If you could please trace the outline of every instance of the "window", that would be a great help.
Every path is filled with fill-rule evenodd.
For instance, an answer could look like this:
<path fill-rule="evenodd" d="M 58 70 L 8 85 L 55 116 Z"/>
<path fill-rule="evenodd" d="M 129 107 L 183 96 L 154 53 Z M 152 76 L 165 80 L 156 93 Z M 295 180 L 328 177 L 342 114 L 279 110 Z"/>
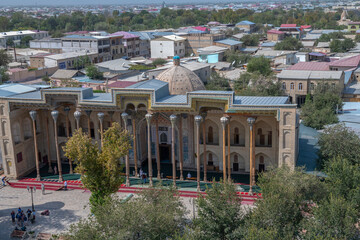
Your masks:
<path fill-rule="evenodd" d="M 336 86 L 336 84 L 334 83 L 332 83 L 331 86 L 334 90 Z"/>
<path fill-rule="evenodd" d="M 234 130 L 234 144 L 238 145 L 239 143 L 239 138 L 240 140 L 239 136 L 240 138 L 239 134 L 239 130 L 240 129 L 236 128 Z"/>
<path fill-rule="evenodd" d="M 22 162 L 23 158 L 22 157 L 22 152 L 21 152 L 16 155 L 17 163 Z"/>
<path fill-rule="evenodd" d="M 165 133 L 161 133 L 160 136 L 160 142 L 163 143 L 167 143 L 167 134 Z"/>
<path fill-rule="evenodd" d="M 272 131 L 269 131 L 268 134 L 268 146 L 272 146 Z"/>
<path fill-rule="evenodd" d="M 20 131 L 20 127 L 19 123 L 16 123 L 12 125 L 13 140 L 14 140 L 15 145 L 21 142 Z"/>
<path fill-rule="evenodd" d="M 310 83 L 310 89 L 313 90 L 315 89 L 315 84 L 314 83 Z"/>
<path fill-rule="evenodd" d="M 234 171 L 238 171 L 239 169 L 238 156 L 236 155 L 234 155 L 233 170 Z"/>
<path fill-rule="evenodd" d="M 304 84 L 300 83 L 298 85 L 298 90 L 302 90 L 303 89 L 303 85 Z"/>
<path fill-rule="evenodd" d="M 209 153 L 208 158 L 208 164 L 209 166 L 213 166 L 213 157 L 212 153 Z"/>
<path fill-rule="evenodd" d="M 286 83 L 284 81 L 282 84 L 282 89 L 285 90 L 286 90 Z"/>
<path fill-rule="evenodd" d="M 28 118 L 27 117 L 24 121 L 24 126 L 23 124 L 24 130 L 24 136 L 25 140 L 28 139 L 32 137 L 32 133 L 31 120 Z"/>
<path fill-rule="evenodd" d="M 294 90 L 294 83 L 291 83 L 290 85 L 290 89 L 293 90 Z"/>
<path fill-rule="evenodd" d="M 208 129 L 208 143 L 213 143 L 213 128 L 210 126 Z"/>

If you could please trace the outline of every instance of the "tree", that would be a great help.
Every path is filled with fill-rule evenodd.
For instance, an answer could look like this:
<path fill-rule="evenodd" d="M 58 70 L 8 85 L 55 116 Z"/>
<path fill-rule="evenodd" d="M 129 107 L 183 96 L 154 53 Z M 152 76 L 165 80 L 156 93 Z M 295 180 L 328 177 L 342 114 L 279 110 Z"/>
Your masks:
<path fill-rule="evenodd" d="M 297 39 L 292 37 L 288 37 L 286 38 L 280 42 L 276 43 L 275 48 L 275 50 L 298 50 L 302 48 L 303 48 L 303 46 L 301 42 Z"/>
<path fill-rule="evenodd" d="M 272 75 L 268 76 L 264 76 L 258 73 L 244 73 L 246 74 L 241 74 L 239 79 L 235 80 L 234 85 L 234 89 L 237 94 L 245 96 L 281 96 L 285 94 L 283 90 L 280 82 L 276 81 L 275 76 Z"/>
<path fill-rule="evenodd" d="M 154 66 L 163 65 L 167 63 L 168 62 L 164 59 L 158 58 L 152 61 L 154 62 L 152 63 Z"/>
<path fill-rule="evenodd" d="M 91 61 L 89 57 L 87 56 L 81 56 L 77 58 L 76 58 L 74 62 L 74 68 L 78 70 L 85 67 L 89 66 L 91 63 Z"/>
<path fill-rule="evenodd" d="M 103 73 L 98 70 L 94 65 L 88 65 L 86 68 L 86 74 L 89 78 L 94 79 L 100 80 L 103 79 Z"/>
<path fill-rule="evenodd" d="M 42 77 L 42 81 L 46 82 L 47 83 L 51 82 L 50 81 L 50 79 L 48 75 L 46 75 Z"/>
<path fill-rule="evenodd" d="M 233 67 L 238 67 L 248 62 L 252 57 L 248 54 L 244 54 L 234 51 L 226 51 L 225 53 L 225 57 L 226 61 L 230 63 L 234 63 Z"/>
<path fill-rule="evenodd" d="M 81 221 L 71 227 L 68 238 L 75 240 L 102 239 L 117 239 L 121 240 L 134 239 L 145 239 L 149 240 L 168 239 L 172 239 L 178 233 L 182 234 L 185 224 L 185 209 L 174 189 L 156 188 L 158 189 L 143 190 L 138 197 L 126 202 L 118 198 L 114 197 L 94 210 L 95 217 L 91 216 L 87 219 Z"/>
<path fill-rule="evenodd" d="M 5 82 L 9 81 L 10 77 L 8 73 L 7 74 L 7 69 L 4 67 L 0 66 L 0 80 L 1 84 Z"/>
<path fill-rule="evenodd" d="M 330 44 L 330 48 L 331 52 L 346 52 L 355 47 L 356 45 L 354 41 L 351 39 L 347 38 L 343 40 L 342 41 L 337 39 L 331 41 Z"/>
<path fill-rule="evenodd" d="M 343 124 L 339 124 L 327 128 L 326 127 L 319 137 L 318 144 L 320 148 L 319 150 L 320 164 L 322 166 L 328 161 L 339 156 L 341 159 L 345 159 L 354 163 L 360 163 L 360 139 L 356 132 L 348 128 Z"/>
<path fill-rule="evenodd" d="M 204 239 L 209 240 L 213 239 L 215 240 L 220 239 L 224 240 L 229 239 L 236 239 L 233 235 L 235 230 L 241 225 L 243 224 L 243 214 L 241 208 L 241 200 L 239 196 L 237 196 L 235 185 L 231 183 L 224 182 L 220 183 L 213 183 L 211 188 L 206 189 L 207 197 L 199 197 L 197 202 L 198 212 L 198 216 L 194 222 L 194 239 Z"/>
<path fill-rule="evenodd" d="M 20 45 L 23 47 L 29 47 L 29 42 L 34 39 L 30 36 L 26 36 L 22 38 L 20 42 Z"/>
<path fill-rule="evenodd" d="M 248 34 L 244 36 L 241 39 L 241 40 L 245 46 L 258 46 L 259 42 L 259 35 L 255 34 Z"/>
<path fill-rule="evenodd" d="M 358 33 L 355 38 L 355 42 L 359 43 L 360 41 L 360 35 Z"/>
<path fill-rule="evenodd" d="M 229 79 L 227 79 L 223 77 L 218 73 L 216 72 L 212 72 L 210 78 L 208 81 L 205 86 L 207 90 L 218 90 L 227 91 L 231 91 L 231 88 L 229 83 Z"/>
<path fill-rule="evenodd" d="M 242 230 L 243 234 L 246 236 L 248 231 L 255 228 L 262 232 L 266 232 L 271 233 L 273 239 L 294 239 L 301 229 L 301 225 L 304 218 L 304 212 L 308 212 L 310 207 L 309 202 L 320 202 L 326 195 L 326 191 L 322 183 L 313 175 L 306 174 L 302 169 L 291 170 L 285 166 L 283 166 L 264 173 L 260 175 L 257 185 L 262 189 L 262 200 L 256 202 L 256 207 L 244 221 L 245 225 Z M 273 237 L 276 233 L 276 238 Z"/>
<path fill-rule="evenodd" d="M 91 138 L 80 129 L 76 131 L 74 135 L 68 140 L 64 148 L 65 155 L 68 159 L 77 163 L 75 171 L 81 174 L 81 180 L 85 187 L 91 191 L 90 203 L 93 209 L 104 203 L 107 198 L 113 193 L 117 192 L 123 181 L 123 177 L 121 176 L 122 168 L 120 162 L 120 158 L 126 155 L 131 147 L 130 142 L 130 135 L 125 131 L 121 130 L 119 123 L 113 123 L 113 125 L 103 133 L 103 140 L 101 150 L 99 150 L 99 143 L 93 143 Z"/>
<path fill-rule="evenodd" d="M 331 87 L 326 83 L 319 83 L 314 92 L 313 97 L 311 101 L 306 101 L 302 106 L 301 110 L 300 115 L 304 122 L 304 125 L 317 129 L 322 129 L 325 125 L 337 123 L 338 119 L 336 115 L 336 109 L 341 109 L 343 105 L 339 92 L 339 89 L 335 87 Z"/>
<path fill-rule="evenodd" d="M 10 62 L 12 62 L 12 58 L 11 55 L 9 55 L 5 49 L 1 49 L 0 52 L 0 67 L 7 67 Z"/>
<path fill-rule="evenodd" d="M 259 57 L 251 58 L 247 65 L 247 71 L 250 72 L 258 72 L 263 75 L 266 76 L 270 75 L 272 72 L 270 65 L 270 60 L 264 57 L 265 56 L 261 56 Z"/>

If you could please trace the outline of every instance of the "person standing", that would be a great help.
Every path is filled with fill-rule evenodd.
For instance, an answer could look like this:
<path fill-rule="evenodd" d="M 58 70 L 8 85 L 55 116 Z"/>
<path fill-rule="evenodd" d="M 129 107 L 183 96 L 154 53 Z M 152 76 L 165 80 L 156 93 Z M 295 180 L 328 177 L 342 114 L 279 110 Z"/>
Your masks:
<path fill-rule="evenodd" d="M 66 192 L 67 188 L 67 181 L 65 179 L 64 184 L 64 189 Z"/>
<path fill-rule="evenodd" d="M 57 167 L 55 165 L 54 170 L 54 175 L 57 175 Z"/>
<path fill-rule="evenodd" d="M 41 185 L 42 195 L 45 195 L 45 186 L 43 182 Z"/>
<path fill-rule="evenodd" d="M 13 211 L 12 210 L 11 215 L 12 223 L 15 223 L 15 212 Z"/>
<path fill-rule="evenodd" d="M 2 179 L 3 186 L 6 186 L 5 181 L 6 176 L 3 176 Z"/>

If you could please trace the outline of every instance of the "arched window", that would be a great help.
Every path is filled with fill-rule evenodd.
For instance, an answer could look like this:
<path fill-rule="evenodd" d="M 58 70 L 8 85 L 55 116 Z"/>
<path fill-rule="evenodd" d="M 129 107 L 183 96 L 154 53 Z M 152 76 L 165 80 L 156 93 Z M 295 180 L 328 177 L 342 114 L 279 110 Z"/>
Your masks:
<path fill-rule="evenodd" d="M 265 171 L 265 167 L 264 158 L 263 156 L 260 156 L 259 161 L 259 172 Z"/>
<path fill-rule="evenodd" d="M 260 156 L 259 162 L 260 164 L 264 164 L 264 157 L 262 156 Z"/>
<path fill-rule="evenodd" d="M 161 133 L 160 136 L 160 142 L 163 143 L 167 143 L 167 134 L 165 133 Z"/>
<path fill-rule="evenodd" d="M 262 129 L 260 128 L 258 129 L 258 133 L 260 140 L 259 146 L 260 144 L 260 146 L 264 146 L 265 144 L 265 136 L 262 132 Z"/>
<path fill-rule="evenodd" d="M 234 130 L 234 144 L 236 145 L 240 144 L 240 140 L 239 129 L 236 127 Z"/>
<path fill-rule="evenodd" d="M 272 131 L 269 131 L 268 134 L 268 146 L 272 146 Z"/>
<path fill-rule="evenodd" d="M 14 143 L 17 144 L 21 142 L 20 131 L 20 127 L 19 123 L 16 123 L 12 125 L 12 131 Z"/>
<path fill-rule="evenodd" d="M 303 89 L 303 85 L 304 84 L 300 83 L 298 85 L 298 90 L 302 90 Z"/>
<path fill-rule="evenodd" d="M 282 89 L 285 90 L 286 90 L 286 83 L 284 81 L 282 84 Z"/>
<path fill-rule="evenodd" d="M 234 155 L 233 170 L 234 171 L 238 171 L 239 169 L 238 156 L 236 155 Z"/>
<path fill-rule="evenodd" d="M 213 157 L 212 153 L 209 153 L 208 158 L 208 164 L 209 166 L 213 166 Z"/>
<path fill-rule="evenodd" d="M 62 122 L 58 124 L 58 136 L 62 137 L 66 137 L 66 131 L 65 122 Z"/>
<path fill-rule="evenodd" d="M 24 136 L 25 140 L 30 138 L 32 137 L 32 133 L 31 120 L 28 118 L 27 117 L 24 121 L 23 129 L 24 133 Z"/>
<path fill-rule="evenodd" d="M 214 139 L 213 141 L 213 128 L 210 126 L 208 129 L 208 143 L 213 143 Z"/>
<path fill-rule="evenodd" d="M 293 90 L 294 90 L 294 85 L 293 81 L 290 85 L 290 89 Z"/>

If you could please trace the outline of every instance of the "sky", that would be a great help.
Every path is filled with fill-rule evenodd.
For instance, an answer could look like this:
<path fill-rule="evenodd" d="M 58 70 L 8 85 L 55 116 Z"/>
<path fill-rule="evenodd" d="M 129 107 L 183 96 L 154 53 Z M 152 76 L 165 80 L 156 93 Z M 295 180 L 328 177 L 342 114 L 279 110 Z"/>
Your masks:
<path fill-rule="evenodd" d="M 154 3 L 155 4 L 164 2 L 161 0 L 134 0 L 130 1 L 126 0 L 75 0 L 77 1 L 71 0 L 52 1 L 46 0 L 10 0 L 12 1 L 6 0 L 0 0 L 0 6 L 4 6 L 25 5 L 29 6 L 30 5 L 34 6 L 37 5 L 62 5 L 60 6 L 69 5 L 107 5 L 112 4 L 116 5 L 133 4 L 150 4 Z M 177 4 L 192 3 L 190 4 L 199 3 L 213 3 L 226 2 L 219 0 L 196 0 L 196 3 L 192 0 L 165 0 L 165 4 Z M 236 0 L 240 2 L 242 0 Z"/>

